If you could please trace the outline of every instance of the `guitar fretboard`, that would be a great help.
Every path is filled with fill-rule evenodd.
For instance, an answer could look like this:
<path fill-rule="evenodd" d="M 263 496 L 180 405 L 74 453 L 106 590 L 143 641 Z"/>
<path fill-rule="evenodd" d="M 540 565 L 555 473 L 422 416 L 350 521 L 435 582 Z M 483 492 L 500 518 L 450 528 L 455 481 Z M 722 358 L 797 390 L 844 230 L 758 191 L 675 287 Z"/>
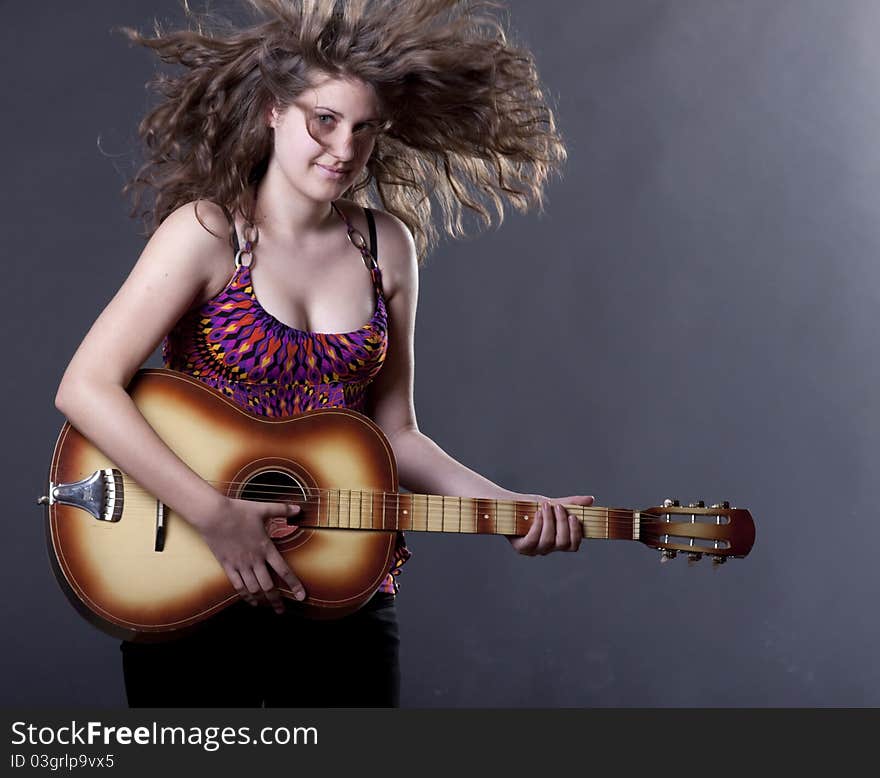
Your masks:
<path fill-rule="evenodd" d="M 293 519 L 293 523 L 302 526 L 348 529 L 413 531 L 478 534 L 496 534 L 518 536 L 526 534 L 540 506 L 537 502 L 404 493 L 388 493 L 341 489 L 325 489 L 301 503 L 304 511 Z M 580 520 L 586 538 L 638 540 L 639 536 L 639 513 L 627 509 L 597 508 L 566 504 L 566 510 Z"/>

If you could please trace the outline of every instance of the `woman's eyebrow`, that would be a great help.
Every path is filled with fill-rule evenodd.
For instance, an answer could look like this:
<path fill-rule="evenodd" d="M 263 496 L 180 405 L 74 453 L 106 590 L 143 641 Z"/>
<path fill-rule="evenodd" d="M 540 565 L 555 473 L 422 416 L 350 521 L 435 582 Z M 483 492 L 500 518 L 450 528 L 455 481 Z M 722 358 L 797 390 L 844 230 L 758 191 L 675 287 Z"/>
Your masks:
<path fill-rule="evenodd" d="M 336 115 L 344 119 L 344 115 L 337 111 L 331 108 L 324 106 L 315 106 L 315 110 L 325 110 Z M 362 121 L 380 121 L 380 117 L 372 117 Z"/>

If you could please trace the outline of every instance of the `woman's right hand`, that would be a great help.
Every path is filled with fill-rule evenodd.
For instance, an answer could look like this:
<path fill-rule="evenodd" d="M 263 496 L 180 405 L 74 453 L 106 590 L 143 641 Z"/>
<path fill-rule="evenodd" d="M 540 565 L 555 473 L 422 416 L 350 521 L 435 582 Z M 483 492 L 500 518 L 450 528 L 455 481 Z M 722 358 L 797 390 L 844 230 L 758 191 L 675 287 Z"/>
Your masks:
<path fill-rule="evenodd" d="M 300 506 L 291 503 L 263 502 L 224 497 L 220 509 L 196 525 L 200 533 L 222 566 L 233 586 L 242 598 L 254 605 L 264 596 L 279 614 L 284 610 L 283 600 L 274 582 L 269 568 L 273 569 L 284 581 L 299 601 L 306 597 L 304 586 L 290 568 L 266 530 L 267 522 L 281 518 L 285 521 L 300 512 Z"/>

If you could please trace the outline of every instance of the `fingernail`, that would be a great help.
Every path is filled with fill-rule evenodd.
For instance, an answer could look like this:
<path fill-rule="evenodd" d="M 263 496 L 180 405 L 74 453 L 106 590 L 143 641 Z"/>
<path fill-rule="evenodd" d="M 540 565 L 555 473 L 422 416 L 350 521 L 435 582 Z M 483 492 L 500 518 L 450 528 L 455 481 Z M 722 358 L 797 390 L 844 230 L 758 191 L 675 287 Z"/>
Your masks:
<path fill-rule="evenodd" d="M 304 600 L 306 595 L 305 594 L 304 590 L 299 589 L 301 590 L 297 590 L 295 594 L 295 598 L 299 601 L 300 601 Z"/>

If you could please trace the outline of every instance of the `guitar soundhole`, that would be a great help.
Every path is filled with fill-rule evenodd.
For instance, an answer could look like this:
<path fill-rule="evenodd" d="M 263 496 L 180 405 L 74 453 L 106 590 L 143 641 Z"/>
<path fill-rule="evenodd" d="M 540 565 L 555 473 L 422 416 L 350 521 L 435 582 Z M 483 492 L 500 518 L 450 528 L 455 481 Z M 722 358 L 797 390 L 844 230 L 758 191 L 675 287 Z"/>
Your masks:
<path fill-rule="evenodd" d="M 253 476 L 248 479 L 240 495 L 241 499 L 265 502 L 281 502 L 302 504 L 306 499 L 305 487 L 301 483 L 288 473 L 275 470 L 266 470 Z M 286 520 L 279 518 L 270 520 L 267 525 L 267 530 L 272 537 L 279 538 L 291 534 L 291 531 L 285 531 L 287 525 L 294 524 L 297 516 L 290 516 Z"/>

